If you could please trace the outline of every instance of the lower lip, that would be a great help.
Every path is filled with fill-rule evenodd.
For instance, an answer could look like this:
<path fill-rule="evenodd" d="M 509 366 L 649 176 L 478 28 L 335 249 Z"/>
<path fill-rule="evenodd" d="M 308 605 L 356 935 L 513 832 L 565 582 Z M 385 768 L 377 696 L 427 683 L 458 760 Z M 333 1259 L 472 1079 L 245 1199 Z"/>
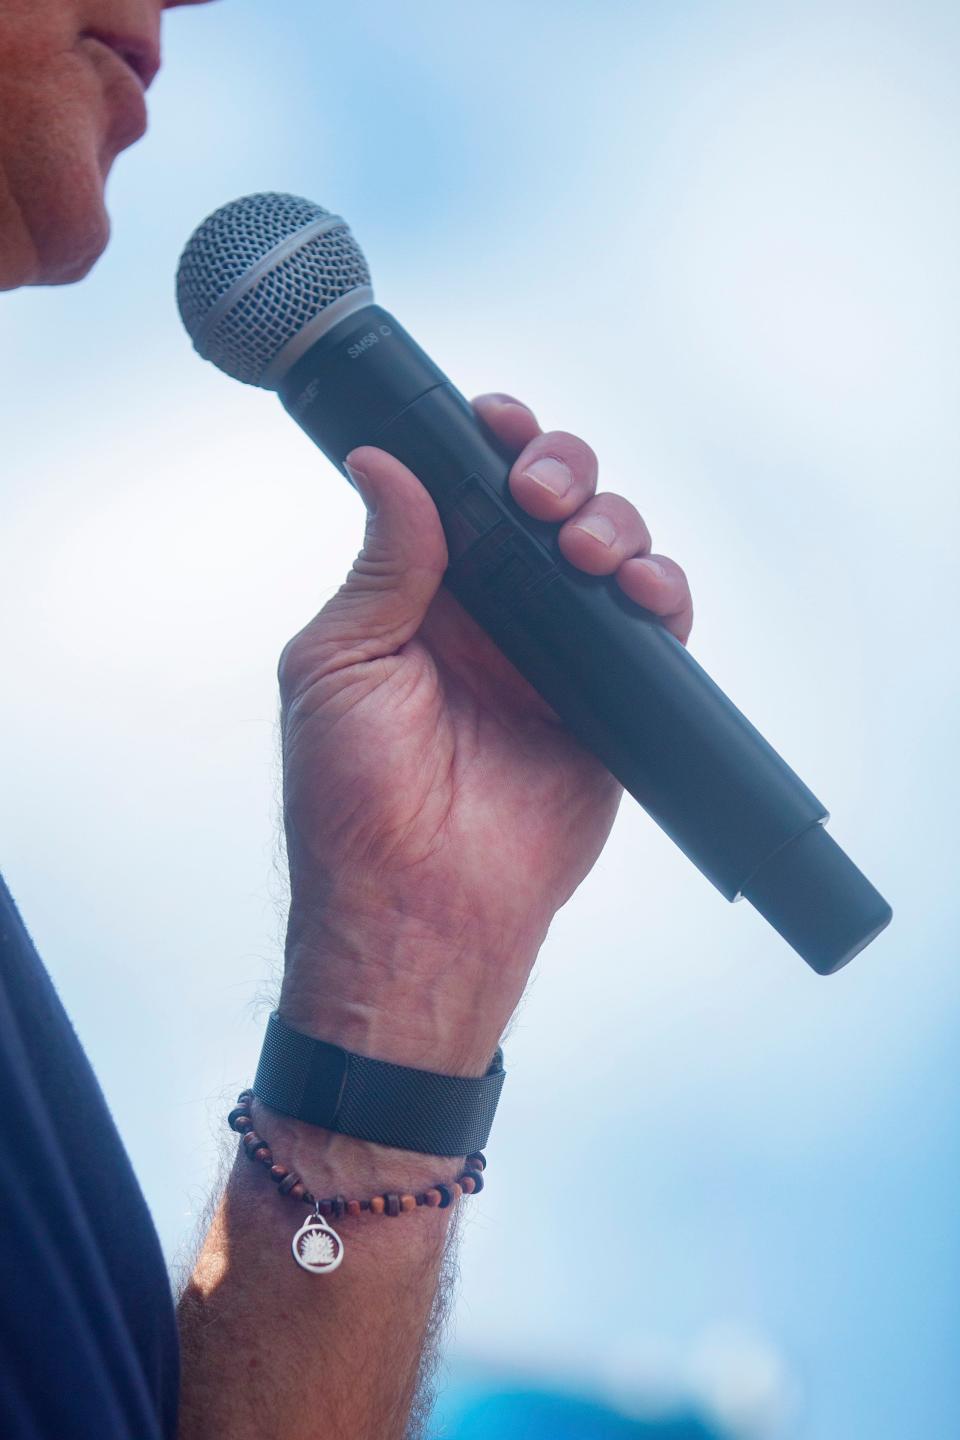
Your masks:
<path fill-rule="evenodd" d="M 92 36 L 87 36 L 86 43 L 93 46 L 99 56 L 109 57 L 109 62 L 117 77 L 117 83 L 111 81 L 105 89 L 116 119 L 117 133 L 115 138 L 124 146 L 132 144 L 145 133 L 147 126 L 147 111 L 144 87 L 141 78 L 129 63 L 106 43 Z M 99 70 L 102 62 L 98 59 L 96 64 Z"/>

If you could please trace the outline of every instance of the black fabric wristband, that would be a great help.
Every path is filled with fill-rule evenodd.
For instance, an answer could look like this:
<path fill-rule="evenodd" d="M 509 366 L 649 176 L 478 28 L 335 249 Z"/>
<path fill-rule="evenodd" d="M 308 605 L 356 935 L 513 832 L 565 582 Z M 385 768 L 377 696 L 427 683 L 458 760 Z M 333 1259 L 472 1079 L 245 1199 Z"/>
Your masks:
<path fill-rule="evenodd" d="M 391 1147 L 444 1156 L 466 1156 L 486 1146 L 505 1076 L 502 1053 L 498 1048 L 487 1074 L 481 1077 L 458 1077 L 410 1068 L 361 1056 L 293 1029 L 274 1011 L 269 1019 L 253 1088 L 254 1095 L 276 1111 L 335 1132 Z"/>

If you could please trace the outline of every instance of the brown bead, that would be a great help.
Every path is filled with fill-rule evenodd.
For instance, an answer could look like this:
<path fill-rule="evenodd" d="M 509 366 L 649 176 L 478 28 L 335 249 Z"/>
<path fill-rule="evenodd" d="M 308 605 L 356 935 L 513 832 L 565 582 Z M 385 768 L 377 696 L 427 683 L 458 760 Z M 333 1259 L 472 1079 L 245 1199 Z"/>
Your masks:
<path fill-rule="evenodd" d="M 249 1114 L 238 1118 L 235 1122 L 233 1128 L 240 1133 L 245 1133 L 253 1130 L 253 1121 Z"/>
<path fill-rule="evenodd" d="M 382 1215 L 385 1210 L 385 1200 L 383 1196 L 374 1196 L 369 1200 L 371 1214 Z"/>
<path fill-rule="evenodd" d="M 400 1210 L 407 1213 L 416 1209 L 416 1199 L 414 1195 L 410 1194 L 404 1194 L 400 1200 Z"/>
<path fill-rule="evenodd" d="M 440 1207 L 442 1198 L 440 1190 L 436 1188 L 431 1188 L 425 1192 L 425 1204 L 431 1208 Z"/>
<path fill-rule="evenodd" d="M 307 1193 L 305 1184 L 299 1179 L 291 1188 L 288 1193 L 295 1201 L 303 1201 Z"/>
<path fill-rule="evenodd" d="M 470 1194 L 474 1193 L 475 1187 L 475 1182 L 473 1176 L 468 1172 L 461 1177 L 459 1183 L 464 1194 Z"/>
<path fill-rule="evenodd" d="M 484 1176 L 482 1172 L 478 1170 L 467 1170 L 461 1178 L 461 1184 L 465 1187 L 467 1179 L 472 1181 L 472 1189 L 469 1193 L 478 1193 L 483 1190 L 485 1182 Z"/>
<path fill-rule="evenodd" d="M 270 1173 L 274 1182 L 278 1183 L 284 1179 L 289 1173 L 287 1167 L 278 1163 L 272 1165 Z"/>
<path fill-rule="evenodd" d="M 252 1159 L 256 1151 L 265 1144 L 262 1138 L 254 1131 L 249 1131 L 243 1137 L 242 1143 L 247 1156 Z"/>
<path fill-rule="evenodd" d="M 461 1198 L 463 1194 L 463 1190 L 459 1182 L 453 1182 L 450 1187 L 453 1202 L 455 1202 Z"/>
<path fill-rule="evenodd" d="M 264 1143 L 254 1150 L 254 1158 L 266 1166 L 271 1166 L 273 1162 L 273 1156 L 272 1151 L 269 1146 Z"/>
<path fill-rule="evenodd" d="M 232 1129 L 236 1129 L 236 1121 L 242 1117 L 249 1117 L 249 1110 L 244 1106 L 238 1106 L 231 1110 L 227 1117 L 227 1123 Z"/>
<path fill-rule="evenodd" d="M 389 1192 L 384 1197 L 386 1208 L 386 1212 L 389 1217 L 397 1217 L 400 1213 L 400 1196 L 395 1192 Z"/>
<path fill-rule="evenodd" d="M 289 1172 L 283 1180 L 279 1184 L 279 1189 L 280 1193 L 286 1195 L 290 1194 L 296 1184 L 301 1183 L 300 1177 L 294 1172 Z"/>
<path fill-rule="evenodd" d="M 354 1217 L 359 1217 L 361 1213 L 361 1201 L 354 1199 L 347 1201 L 347 1214 Z"/>

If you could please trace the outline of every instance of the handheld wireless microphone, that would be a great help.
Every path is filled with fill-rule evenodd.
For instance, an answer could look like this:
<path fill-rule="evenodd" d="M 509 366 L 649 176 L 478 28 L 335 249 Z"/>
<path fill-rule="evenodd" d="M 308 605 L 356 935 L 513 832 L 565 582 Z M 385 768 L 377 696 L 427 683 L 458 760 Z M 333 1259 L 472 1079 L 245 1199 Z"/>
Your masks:
<path fill-rule="evenodd" d="M 403 461 L 427 488 L 439 511 L 450 554 L 444 583 L 585 746 L 595 753 L 728 901 L 744 896 L 818 973 L 833 973 L 869 943 L 891 920 L 891 908 L 825 830 L 825 808 L 658 619 L 625 597 L 614 577 L 591 577 L 569 565 L 558 548 L 558 526 L 531 518 L 513 501 L 507 481 L 515 455 L 479 420 L 466 400 L 390 314 L 375 304 L 366 260 L 344 220 L 305 200 L 279 193 L 237 199 L 208 218 L 191 237 L 180 262 L 177 284 L 180 313 L 197 351 L 235 379 L 278 392 L 287 411 L 344 474 L 344 457 L 360 445 L 376 445 Z"/>

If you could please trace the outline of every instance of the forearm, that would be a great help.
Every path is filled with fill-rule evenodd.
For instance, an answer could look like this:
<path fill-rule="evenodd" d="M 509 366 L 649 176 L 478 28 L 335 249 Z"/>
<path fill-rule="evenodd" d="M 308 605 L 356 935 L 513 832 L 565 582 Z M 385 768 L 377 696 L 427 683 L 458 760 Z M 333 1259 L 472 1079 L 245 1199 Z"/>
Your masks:
<path fill-rule="evenodd" d="M 344 586 L 285 649 L 281 662 L 285 820 L 292 900 L 281 1014 L 292 1027 L 373 1058 L 450 1075 L 482 1076 L 518 1003 L 551 920 L 593 866 L 613 823 L 622 791 L 616 780 L 574 737 L 440 582 L 449 562 L 443 526 L 429 493 L 406 467 L 383 452 L 363 447 L 347 458 L 368 512 L 363 548 Z M 400 1440 L 413 1399 L 450 1224 L 450 1210 L 424 1207 L 394 1219 L 365 1216 L 338 1222 L 348 1250 L 339 1269 L 316 1277 L 300 1269 L 290 1253 L 297 1220 L 258 1166 L 240 1158 L 181 1307 L 184 1356 L 183 1440 Z M 653 567 L 642 563 L 650 538 L 641 519 L 621 496 L 596 496 L 596 457 L 578 437 L 542 432 L 529 409 L 508 399 L 487 396 L 480 415 L 518 457 L 510 476 L 512 498 L 538 520 L 556 523 L 566 561 L 592 575 L 616 575 L 626 596 L 670 620 L 682 640 L 689 628 L 689 596 L 681 572 L 661 555 Z M 459 1163 L 357 1144 L 268 1116 L 262 1122 L 264 1138 L 283 1162 L 294 1165 L 315 1194 L 415 1191 L 457 1176 Z M 616 538 L 609 544 L 580 523 L 594 511 Z"/>
<path fill-rule="evenodd" d="M 342 1440 L 401 1440 L 418 1391 L 425 1350 L 430 1360 L 430 1333 L 445 1303 L 441 1276 L 457 1207 L 422 1207 L 395 1217 L 367 1214 L 330 1220 L 345 1245 L 343 1263 L 333 1272 L 311 1275 L 297 1264 L 290 1249 L 293 1235 L 310 1213 L 304 1202 L 280 1195 L 263 1163 L 248 1160 L 241 1146 L 193 1275 L 178 1306 L 183 1362 L 180 1440 Z M 449 929 L 440 934 L 397 914 L 351 916 L 332 906 L 308 924 L 293 914 L 280 1012 L 292 1027 L 364 1054 L 423 1069 L 483 1076 L 499 1039 L 498 1021 L 479 1013 L 462 1020 L 458 1009 L 430 1002 L 429 961 L 439 975 L 458 960 L 461 941 Z M 253 1125 L 280 1164 L 299 1175 L 313 1195 L 364 1199 L 391 1192 L 415 1194 L 462 1175 L 465 1157 L 439 1157 L 367 1143 L 291 1119 L 253 1100 Z M 405 1002 L 388 977 L 398 971 L 408 975 Z"/>
<path fill-rule="evenodd" d="M 279 1196 L 262 1165 L 248 1162 L 241 1150 L 179 1309 L 183 1373 L 179 1439 L 282 1440 L 398 1440 L 405 1435 L 436 1310 L 445 1300 L 438 1290 L 454 1209 L 422 1208 L 396 1218 L 366 1215 L 332 1221 L 344 1241 L 345 1257 L 337 1271 L 315 1276 L 298 1267 L 290 1251 L 293 1234 L 309 1213 L 305 1204 Z M 254 1104 L 254 1121 L 278 1159 L 301 1175 L 315 1194 L 366 1197 L 390 1191 L 414 1193 L 462 1172 L 462 1162 L 388 1149 L 320 1131 Z"/>

